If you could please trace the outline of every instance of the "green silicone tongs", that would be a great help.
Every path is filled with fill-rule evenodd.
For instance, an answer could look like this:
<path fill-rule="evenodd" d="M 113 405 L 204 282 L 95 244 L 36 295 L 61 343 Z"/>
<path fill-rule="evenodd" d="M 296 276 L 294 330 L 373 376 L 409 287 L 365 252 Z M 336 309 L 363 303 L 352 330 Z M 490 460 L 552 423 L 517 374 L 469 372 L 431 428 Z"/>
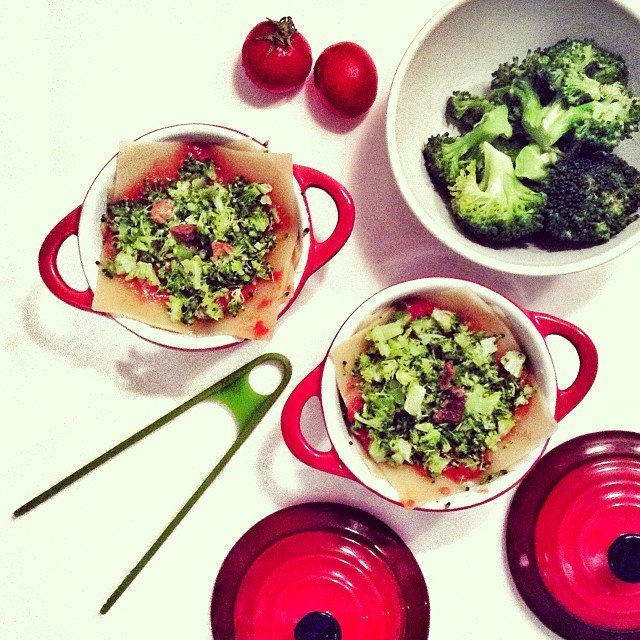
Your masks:
<path fill-rule="evenodd" d="M 237 435 L 235 440 L 213 469 L 136 565 L 129 573 L 107 600 L 100 610 L 101 615 L 107 613 L 113 605 L 150 560 L 223 469 L 234 454 L 245 441 L 279 396 L 291 378 L 291 364 L 285 356 L 275 353 L 269 353 L 258 357 L 174 409 L 68 476 L 17 509 L 14 513 L 14 517 L 18 517 L 30 511 L 98 467 L 204 400 L 215 400 L 224 404 L 230 409 L 237 422 Z M 282 378 L 276 389 L 267 395 L 260 394 L 251 387 L 248 377 L 257 366 L 270 361 L 274 361 L 279 364 Z"/>

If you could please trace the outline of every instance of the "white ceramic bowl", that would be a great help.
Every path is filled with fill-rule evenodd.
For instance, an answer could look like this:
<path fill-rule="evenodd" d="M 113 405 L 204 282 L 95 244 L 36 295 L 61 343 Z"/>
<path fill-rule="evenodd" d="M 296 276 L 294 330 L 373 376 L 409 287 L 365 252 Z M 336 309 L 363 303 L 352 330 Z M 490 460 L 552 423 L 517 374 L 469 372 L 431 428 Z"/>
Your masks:
<path fill-rule="evenodd" d="M 606 244 L 588 248 L 549 252 L 535 247 L 511 248 L 490 248 L 472 241 L 459 230 L 453 221 L 446 203 L 434 189 L 424 167 L 421 151 L 429 135 L 456 130 L 447 124 L 444 114 L 446 100 L 454 90 L 466 90 L 481 94 L 488 88 L 492 71 L 515 56 L 523 57 L 529 49 L 550 45 L 566 37 L 591 38 L 624 57 L 629 67 L 630 87 L 640 94 L 640 16 L 619 2 L 603 0 L 462 0 L 450 3 L 423 27 L 409 46 L 398 67 L 390 89 L 386 125 L 387 144 L 393 173 L 406 203 L 428 231 L 451 249 L 477 263 L 504 272 L 544 276 L 580 271 L 606 262 L 620 255 L 640 241 L 640 221 L 635 222 Z M 640 133 L 618 146 L 618 153 L 635 166 L 640 167 Z"/>
<path fill-rule="evenodd" d="M 557 421 L 563 418 L 583 399 L 595 380 L 598 358 L 594 344 L 586 334 L 573 324 L 551 315 L 524 309 L 495 291 L 477 283 L 455 278 L 425 278 L 394 285 L 375 294 L 355 309 L 339 330 L 327 352 L 353 335 L 366 318 L 394 302 L 415 295 L 424 295 L 445 289 L 468 287 L 487 302 L 504 312 L 519 344 L 526 345 L 527 356 L 544 397 Z M 282 412 L 282 431 L 285 442 L 294 455 L 304 463 L 322 471 L 358 481 L 372 491 L 392 502 L 399 504 L 397 492 L 385 479 L 373 473 L 353 443 L 342 413 L 334 363 L 328 356 L 299 383 L 287 400 Z M 545 442 L 506 474 L 488 483 L 418 508 L 428 511 L 451 511 L 477 506 L 498 497 L 518 484 L 547 448 Z M 545 341 L 548 335 L 560 335 L 572 344 L 578 356 L 579 369 L 573 383 L 567 389 L 559 389 L 553 362 Z M 319 397 L 331 448 L 327 451 L 319 451 L 310 444 L 303 434 L 301 419 L 303 408 L 312 397 Z"/>
<path fill-rule="evenodd" d="M 82 204 L 61 219 L 44 240 L 39 255 L 40 275 L 51 292 L 63 301 L 84 311 L 90 311 L 99 269 L 96 263 L 101 253 L 102 242 L 100 219 L 106 208 L 108 190 L 114 179 L 117 159 L 116 153 L 100 171 L 89 188 Z M 309 228 L 309 233 L 303 234 L 301 256 L 294 275 L 294 292 L 283 311 L 290 306 L 309 276 L 331 259 L 343 247 L 353 228 L 355 211 L 351 196 L 341 184 L 326 174 L 311 168 L 294 164 L 292 178 L 301 228 Z M 140 337 L 163 346 L 189 350 L 213 349 L 232 345 L 241 341 L 237 337 L 222 335 L 194 335 L 175 333 L 120 316 L 112 316 L 115 321 Z M 227 144 L 251 138 L 246 134 L 220 125 L 192 123 L 171 126 L 155 130 L 140 136 L 137 140 L 154 141 L 174 141 L 201 142 L 211 144 Z M 319 243 L 314 237 L 311 216 L 304 193 L 311 188 L 324 190 L 334 202 L 337 212 L 336 226 L 328 238 Z M 77 235 L 80 261 L 89 288 L 79 291 L 66 284 L 58 268 L 58 253 L 63 243 L 72 235 Z"/>

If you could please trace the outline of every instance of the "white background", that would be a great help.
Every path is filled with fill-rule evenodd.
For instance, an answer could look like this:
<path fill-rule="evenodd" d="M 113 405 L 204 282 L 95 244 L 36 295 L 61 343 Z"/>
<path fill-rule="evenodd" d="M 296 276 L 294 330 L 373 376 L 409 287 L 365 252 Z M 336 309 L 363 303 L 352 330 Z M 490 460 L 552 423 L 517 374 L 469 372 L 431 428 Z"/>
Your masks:
<path fill-rule="evenodd" d="M 237 539 L 257 520 L 292 503 L 330 499 L 363 508 L 395 528 L 417 557 L 430 590 L 432 640 L 521 639 L 554 638 L 521 602 L 511 582 L 503 551 L 503 528 L 510 495 L 471 511 L 445 514 L 409 512 L 380 500 L 358 484 L 307 468 L 292 456 L 280 438 L 280 409 L 289 392 L 323 358 L 336 331 L 358 303 L 389 284 L 416 277 L 443 275 L 468 277 L 498 290 L 523 306 L 563 317 L 585 330 L 599 347 L 600 371 L 591 393 L 561 424 L 552 446 L 578 434 L 608 428 L 637 429 L 637 363 L 640 359 L 635 296 L 640 248 L 591 271 L 558 277 L 533 278 L 504 275 L 473 265 L 442 247 L 414 220 L 392 180 L 384 139 L 386 99 L 395 69 L 416 32 L 445 3 L 399 0 L 383 10 L 366 1 L 231 2 L 192 0 L 153 2 L 147 0 L 54 0 L 5 3 L 0 11 L 1 103 L 2 258 L 0 262 L 3 409 L 0 450 L 0 638 L 11 640 L 57 640 L 210 639 L 209 603 L 218 568 Z M 343 251 L 311 279 L 279 325 L 273 341 L 210 352 L 179 352 L 146 343 L 110 320 L 72 308 L 51 295 L 38 276 L 37 254 L 49 229 L 80 202 L 97 171 L 114 154 L 121 139 L 131 139 L 158 127 L 185 122 L 207 122 L 236 128 L 339 180 L 353 194 L 357 208 L 356 227 Z M 78 467 L 266 350 L 284 353 L 293 363 L 293 379 L 281 398 L 203 498 L 108 614 L 100 617 L 99 608 L 234 439 L 230 425 L 184 418 L 178 428 L 166 428 L 24 517 L 12 520 L 13 510 Z M 297 93 L 274 99 L 250 86 L 239 65 L 239 51 L 247 31 L 266 16 L 276 18 L 291 14 L 317 56 L 326 46 L 342 40 L 356 41 L 371 53 L 379 70 L 379 98 L 365 118 L 348 122 L 331 117 L 318 106 L 310 83 Z M 319 237 L 331 230 L 334 211 L 322 194 L 311 194 L 312 217 Z M 74 241 L 64 246 L 59 260 L 70 283 L 83 283 Z M 574 355 L 555 342 L 551 345 L 562 387 L 573 376 Z M 311 441 L 322 444 L 322 419 L 314 400 L 304 413 L 305 428 Z"/>

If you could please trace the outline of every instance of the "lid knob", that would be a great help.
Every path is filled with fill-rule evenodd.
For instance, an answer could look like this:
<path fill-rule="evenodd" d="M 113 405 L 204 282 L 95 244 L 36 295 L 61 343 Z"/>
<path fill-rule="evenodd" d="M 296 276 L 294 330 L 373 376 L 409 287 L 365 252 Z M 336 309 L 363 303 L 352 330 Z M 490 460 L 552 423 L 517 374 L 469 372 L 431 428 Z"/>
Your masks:
<path fill-rule="evenodd" d="M 640 582 L 640 534 L 623 534 L 616 538 L 610 546 L 607 554 L 609 567 L 615 576 L 623 581 L 631 583 L 636 583 Z"/>
<path fill-rule="evenodd" d="M 299 620 L 294 629 L 294 636 L 295 640 L 341 640 L 342 636 L 340 625 L 332 615 L 326 612 L 319 612 L 315 611 L 307 614 Z"/>

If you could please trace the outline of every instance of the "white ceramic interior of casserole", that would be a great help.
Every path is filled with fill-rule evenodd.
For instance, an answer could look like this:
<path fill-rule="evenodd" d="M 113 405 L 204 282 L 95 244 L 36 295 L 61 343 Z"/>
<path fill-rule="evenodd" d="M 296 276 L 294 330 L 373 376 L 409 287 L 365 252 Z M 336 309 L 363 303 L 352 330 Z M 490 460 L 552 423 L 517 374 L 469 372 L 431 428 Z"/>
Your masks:
<path fill-rule="evenodd" d="M 92 183 L 84 199 L 78 233 L 78 238 L 81 264 L 91 290 L 95 290 L 99 269 L 96 263 L 101 254 L 102 240 L 100 228 L 100 220 L 107 203 L 107 192 L 114 179 L 117 159 L 116 153 L 103 168 Z M 223 335 L 199 336 L 176 333 L 153 327 L 129 318 L 114 315 L 113 318 L 121 325 L 141 337 L 154 343 L 169 347 L 190 350 L 212 349 L 226 346 L 240 342 L 236 337 Z M 137 139 L 148 141 L 198 141 L 213 144 L 227 144 L 248 138 L 249 136 L 229 128 L 207 124 L 181 124 L 155 130 L 145 134 Z M 310 225 L 309 215 L 299 186 L 292 174 L 293 186 L 302 229 Z M 294 288 L 298 289 L 309 254 L 309 234 L 304 234 L 302 242 L 302 254 L 294 275 Z"/>
<path fill-rule="evenodd" d="M 493 69 L 516 56 L 522 58 L 529 49 L 550 45 L 565 37 L 591 38 L 625 58 L 629 68 L 630 85 L 636 94 L 640 92 L 640 16 L 612 1 L 596 0 L 469 0 L 451 3 L 422 28 L 404 54 L 392 82 L 388 104 L 386 128 L 387 144 L 393 172 L 406 203 L 426 229 L 450 248 L 479 264 L 506 272 L 540 276 L 576 272 L 607 262 L 628 250 L 640 240 L 640 220 L 635 222 L 607 244 L 576 250 L 548 251 L 532 246 L 517 248 L 489 248 L 470 240 L 455 225 L 446 204 L 434 189 L 424 167 L 421 152 L 428 136 L 449 130 L 457 134 L 457 130 L 448 124 L 444 115 L 446 100 L 456 88 L 482 94 L 487 91 Z M 640 133 L 618 145 L 617 152 L 632 164 L 640 169 Z"/>
<path fill-rule="evenodd" d="M 481 285 L 463 280 L 447 278 L 424 278 L 395 285 L 381 291 L 368 299 L 353 312 L 342 326 L 333 341 L 331 347 L 341 343 L 355 333 L 366 318 L 380 309 L 387 307 L 393 302 L 417 294 L 424 295 L 445 289 L 468 287 L 488 303 L 502 310 L 508 319 L 517 341 L 525 350 L 542 393 L 552 413 L 555 408 L 557 393 L 557 379 L 553 363 L 545 340 L 522 309 L 498 293 Z M 321 404 L 329 438 L 340 459 L 361 482 L 373 491 L 390 500 L 398 502 L 398 494 L 384 479 L 372 472 L 364 459 L 361 448 L 355 444 L 347 429 L 340 406 L 340 397 L 336 384 L 336 371 L 331 358 L 327 357 L 323 369 L 321 388 Z M 486 484 L 426 505 L 421 509 L 428 510 L 455 510 L 471 507 L 495 498 L 515 486 L 544 452 L 545 442 L 506 474 Z"/>

